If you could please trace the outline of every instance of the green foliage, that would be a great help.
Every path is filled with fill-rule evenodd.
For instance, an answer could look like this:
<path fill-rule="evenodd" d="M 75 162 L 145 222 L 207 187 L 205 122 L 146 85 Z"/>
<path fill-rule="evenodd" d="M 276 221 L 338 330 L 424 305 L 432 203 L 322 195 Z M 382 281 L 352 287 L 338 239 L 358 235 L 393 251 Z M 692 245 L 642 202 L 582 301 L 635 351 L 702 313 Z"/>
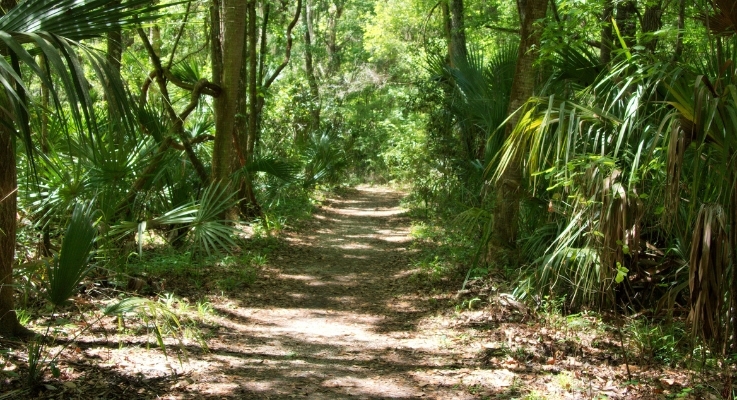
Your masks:
<path fill-rule="evenodd" d="M 60 255 L 47 264 L 48 288 L 48 297 L 50 302 L 58 307 L 62 305 L 76 292 L 77 287 L 88 271 L 88 261 L 90 257 L 97 232 L 94 222 L 95 213 L 91 204 L 78 204 L 75 208 L 63 239 Z"/>
<path fill-rule="evenodd" d="M 236 206 L 236 192 L 230 190 L 228 184 L 219 182 L 213 182 L 203 191 L 200 200 L 190 202 L 149 220 L 140 222 L 124 221 L 111 228 L 109 235 L 111 239 L 122 238 L 135 233 L 137 236 L 139 248 L 139 256 L 142 255 L 143 234 L 147 229 L 151 229 L 174 225 L 182 229 L 191 230 L 191 241 L 192 255 L 199 253 L 209 255 L 223 252 L 227 254 L 239 246 L 235 238 L 238 232 L 231 221 L 223 218 L 224 214 Z M 115 239 L 111 243 L 115 243 Z"/>
<path fill-rule="evenodd" d="M 421 251 L 413 262 L 413 266 L 417 269 L 416 281 L 421 286 L 428 285 L 433 286 L 443 283 L 454 282 L 463 279 L 464 267 L 468 267 L 468 262 L 472 257 L 474 246 L 473 238 L 466 235 L 464 231 L 453 225 L 445 226 L 423 223 L 414 223 L 411 229 L 411 235 L 415 240 L 415 246 Z M 484 271 L 476 268 L 475 275 L 481 275 Z"/>
<path fill-rule="evenodd" d="M 320 181 L 324 181 L 329 184 L 334 184 L 339 182 L 341 170 L 345 165 L 345 157 L 342 151 L 336 144 L 335 138 L 326 133 L 321 134 L 315 134 L 311 136 L 306 148 L 304 155 L 306 160 L 304 186 L 311 187 Z"/>
<path fill-rule="evenodd" d="M 201 197 L 197 211 L 194 215 L 190 225 L 193 231 L 193 248 L 195 252 L 204 252 L 209 255 L 219 252 L 229 252 L 238 246 L 233 236 L 237 233 L 231 222 L 221 217 L 236 205 L 235 192 L 231 190 L 227 184 L 216 182 L 207 187 Z"/>
<path fill-rule="evenodd" d="M 675 367 L 685 362 L 688 357 L 689 336 L 685 327 L 681 323 L 670 321 L 661 321 L 657 322 L 640 319 L 636 319 L 633 324 L 628 324 L 626 335 L 632 342 L 639 353 L 635 356 L 646 362 L 669 365 Z"/>
<path fill-rule="evenodd" d="M 107 306 L 103 311 L 103 315 L 108 316 L 115 316 L 121 321 L 127 317 L 134 316 L 141 321 L 149 333 L 153 334 L 157 344 L 164 354 L 167 355 L 167 347 L 164 341 L 164 337 L 172 337 L 178 341 L 180 351 L 176 354 L 182 362 L 182 355 L 186 355 L 184 349 L 183 337 L 185 330 L 182 318 L 173 307 L 175 300 L 172 296 L 164 296 L 158 301 L 136 297 L 129 297 Z M 204 345 L 204 341 L 200 344 Z"/>

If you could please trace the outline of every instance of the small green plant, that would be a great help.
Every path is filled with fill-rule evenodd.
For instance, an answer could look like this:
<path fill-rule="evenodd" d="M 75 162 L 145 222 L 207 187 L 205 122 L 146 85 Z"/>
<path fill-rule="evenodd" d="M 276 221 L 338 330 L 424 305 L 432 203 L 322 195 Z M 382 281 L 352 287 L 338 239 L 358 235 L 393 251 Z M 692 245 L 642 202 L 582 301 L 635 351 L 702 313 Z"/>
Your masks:
<path fill-rule="evenodd" d="M 250 261 L 251 265 L 255 266 L 256 267 L 262 267 L 266 265 L 267 263 L 267 259 L 265 255 L 258 254 L 256 255 L 251 256 Z"/>
<path fill-rule="evenodd" d="M 103 312 L 103 316 L 117 316 L 119 321 L 119 329 L 124 329 L 123 322 L 125 318 L 135 317 L 141 321 L 145 329 L 155 337 L 158 346 L 167 357 L 167 347 L 164 341 L 164 337 L 172 337 L 179 343 L 177 356 L 181 362 L 186 353 L 183 341 L 185 337 L 197 338 L 203 348 L 207 348 L 205 342 L 201 340 L 196 330 L 190 322 L 185 314 L 173 305 L 180 301 L 171 295 L 164 295 L 157 301 L 136 297 L 126 298 L 105 308 Z"/>
<path fill-rule="evenodd" d="M 686 398 L 690 398 L 692 394 L 694 391 L 694 389 L 689 387 L 683 387 L 678 393 L 674 393 L 671 397 L 670 395 L 669 398 L 682 399 Z"/>
<path fill-rule="evenodd" d="M 211 304 L 206 300 L 201 300 L 196 303 L 197 312 L 200 317 L 200 318 L 204 318 L 209 315 L 213 314 L 213 308 Z"/>
<path fill-rule="evenodd" d="M 88 261 L 92 252 L 97 230 L 94 224 L 94 218 L 95 212 L 92 207 L 92 203 L 86 204 L 80 204 L 75 207 L 63 241 L 60 255 L 47 263 L 46 269 L 48 280 L 47 296 L 50 302 L 56 306 L 62 306 L 76 291 L 79 283 L 89 271 L 88 266 Z"/>
<path fill-rule="evenodd" d="M 31 319 L 31 315 L 30 312 L 24 309 L 16 309 L 16 313 L 19 323 L 24 326 L 27 326 Z"/>
<path fill-rule="evenodd" d="M 252 285 L 255 281 L 257 277 L 256 271 L 251 266 L 241 266 L 241 267 L 230 272 L 229 272 L 227 276 L 217 281 L 217 285 L 221 290 L 228 291 L 234 291 Z"/>
<path fill-rule="evenodd" d="M 542 394 L 537 391 L 534 390 L 522 397 L 521 400 L 546 400 L 546 397 Z"/>
<path fill-rule="evenodd" d="M 254 226 L 254 235 L 262 237 L 264 236 L 269 237 L 276 236 L 282 231 L 286 228 L 286 217 L 264 214 L 263 217 L 257 220 Z"/>
<path fill-rule="evenodd" d="M 640 357 L 651 362 L 660 362 L 670 365 L 674 365 L 687 358 L 683 349 L 689 339 L 683 326 L 676 322 L 660 323 L 656 323 L 646 320 L 637 320 L 627 326 L 629 336 L 637 349 Z"/>
<path fill-rule="evenodd" d="M 562 389 L 566 391 L 572 391 L 575 387 L 574 388 L 575 379 L 573 375 L 569 371 L 565 371 L 556 376 L 557 385 Z"/>
<path fill-rule="evenodd" d="M 481 298 L 475 297 L 471 299 L 464 299 L 459 305 L 458 303 L 455 307 L 455 312 L 460 312 L 465 309 L 472 310 L 473 310 L 473 307 L 481 302 Z"/>

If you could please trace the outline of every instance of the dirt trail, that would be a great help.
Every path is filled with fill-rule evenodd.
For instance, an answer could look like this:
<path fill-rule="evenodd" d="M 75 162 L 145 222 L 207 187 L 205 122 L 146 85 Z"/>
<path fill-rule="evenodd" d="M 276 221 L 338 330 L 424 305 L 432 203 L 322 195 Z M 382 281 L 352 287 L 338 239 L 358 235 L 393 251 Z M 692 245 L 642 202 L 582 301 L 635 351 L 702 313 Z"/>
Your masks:
<path fill-rule="evenodd" d="M 265 277 L 238 301 L 218 308 L 223 335 L 210 341 L 210 355 L 200 360 L 200 370 L 190 376 L 195 383 L 187 387 L 187 392 L 213 396 L 272 399 L 289 398 L 325 399 L 359 398 L 365 399 L 404 398 L 474 398 L 453 384 L 454 355 L 432 328 L 423 329 L 423 319 L 430 314 L 428 301 L 406 292 L 413 285 L 407 285 L 410 252 L 409 222 L 399 205 L 401 194 L 386 188 L 360 187 L 345 197 L 331 199 L 316 213 L 314 225 L 305 230 L 287 235 L 288 245 L 272 256 Z"/>
<path fill-rule="evenodd" d="M 65 349 L 60 341 L 49 353 L 63 352 L 58 380 L 47 374 L 47 382 L 31 397 L 12 369 L 25 363 L 22 343 L 0 342 L 18 348 L 13 363 L 0 364 L 0 399 L 16 398 L 123 399 L 497 399 L 541 398 L 558 399 L 659 399 L 665 396 L 688 394 L 695 384 L 690 370 L 663 367 L 638 357 L 623 358 L 618 337 L 596 328 L 595 321 L 583 313 L 571 320 L 539 319 L 529 312 L 522 312 L 483 280 L 474 295 L 486 299 L 483 307 L 453 313 L 449 301 L 455 290 L 445 286 L 436 296 L 418 288 L 419 279 L 412 267 L 413 248 L 409 233 L 410 221 L 399 206 L 402 194 L 387 188 L 361 187 L 325 201 L 308 226 L 286 234 L 253 285 L 234 296 L 232 291 L 216 296 L 207 275 L 195 296 L 205 292 L 216 312 L 197 324 L 206 336 L 209 352 L 191 340 L 185 342 L 189 359 L 180 364 L 170 350 L 168 358 L 158 350 L 151 336 L 120 329 L 116 319 L 102 320 L 103 326 L 90 330 Z M 684 398 L 705 398 L 703 390 Z M 718 379 L 703 388 L 721 387 Z M 177 346 L 169 339 L 169 348 Z"/>

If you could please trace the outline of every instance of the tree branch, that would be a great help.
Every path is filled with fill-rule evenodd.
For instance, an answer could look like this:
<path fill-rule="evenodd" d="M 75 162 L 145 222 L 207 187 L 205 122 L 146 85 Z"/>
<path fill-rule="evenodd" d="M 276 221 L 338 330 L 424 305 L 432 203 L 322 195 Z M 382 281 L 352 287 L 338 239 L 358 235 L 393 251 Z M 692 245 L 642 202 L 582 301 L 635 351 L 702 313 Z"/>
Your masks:
<path fill-rule="evenodd" d="M 268 21 L 270 14 L 270 8 L 268 3 L 266 3 L 264 11 L 264 15 L 260 35 L 259 66 L 257 80 L 260 86 L 263 82 L 263 76 L 265 67 L 265 63 L 267 46 L 267 27 Z"/>
<path fill-rule="evenodd" d="M 172 65 L 174 56 L 180 40 L 183 34 L 189 15 L 191 9 L 192 1 L 190 0 L 187 4 L 187 8 L 183 19 L 181 23 L 180 28 L 174 42 L 169 59 L 167 63 L 166 69 L 170 69 Z"/>
<path fill-rule="evenodd" d="M 178 144 L 170 135 L 161 141 L 153 158 L 149 161 L 149 165 L 134 183 L 124 199 L 120 202 L 116 208 L 116 214 L 121 215 L 134 201 L 139 192 L 143 190 L 155 173 L 164 157 L 164 155 L 169 148 L 173 148 L 178 150 L 187 152 L 192 150 L 191 145 L 214 139 L 211 135 L 205 135 L 199 136 L 191 141 L 185 139 L 183 132 L 182 125 L 184 121 L 198 105 L 206 80 L 202 79 L 195 85 L 191 95 L 189 104 L 183 110 L 175 121 L 175 127 L 182 132 L 180 136 L 183 140 L 183 144 Z M 207 184 L 206 179 L 201 183 Z"/>
<path fill-rule="evenodd" d="M 302 0 L 298 0 L 297 4 L 297 8 L 293 19 L 288 26 L 286 36 L 287 34 L 287 44 L 285 58 L 283 61 L 265 83 L 261 89 L 268 89 L 281 72 L 286 66 L 290 60 L 292 45 L 293 44 L 292 31 L 295 26 L 296 25 L 300 15 L 302 7 Z"/>
<path fill-rule="evenodd" d="M 160 59 L 154 50 L 143 29 L 139 27 L 137 30 L 151 59 L 156 71 L 156 80 L 161 93 L 164 98 L 163 103 L 173 125 L 172 130 L 180 139 L 188 157 L 198 175 L 200 181 L 204 184 L 209 183 L 209 176 L 204 166 L 197 156 L 190 144 L 184 132 L 184 120 L 196 106 L 203 87 L 205 86 L 206 80 L 201 80 L 193 87 L 192 92 L 193 99 L 180 116 L 176 113 L 171 104 L 170 98 L 166 84 L 165 75 Z"/>

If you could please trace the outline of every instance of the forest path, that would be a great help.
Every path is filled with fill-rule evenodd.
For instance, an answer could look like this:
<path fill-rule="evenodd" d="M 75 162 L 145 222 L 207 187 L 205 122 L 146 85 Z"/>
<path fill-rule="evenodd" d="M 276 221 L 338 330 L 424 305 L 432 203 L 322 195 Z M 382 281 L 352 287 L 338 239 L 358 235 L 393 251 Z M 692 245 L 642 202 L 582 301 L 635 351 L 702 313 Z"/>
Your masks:
<path fill-rule="evenodd" d="M 177 343 L 168 338 L 168 357 L 155 349 L 158 345 L 144 324 L 121 326 L 116 318 L 99 318 L 100 326 L 86 324 L 81 306 L 92 312 L 102 305 L 80 299 L 52 325 L 37 324 L 38 331 L 51 325 L 61 340 L 48 350 L 49 354 L 61 354 L 58 380 L 47 370 L 44 383 L 33 397 L 23 387 L 15 366 L 26 364 L 24 344 L 2 341 L 19 349 L 14 354 L 2 347 L 0 355 L 11 356 L 12 362 L 0 363 L 0 399 L 297 399 L 560 399 L 605 398 L 616 399 L 707 398 L 700 393 L 684 397 L 701 380 L 691 371 L 651 362 L 656 350 L 642 350 L 637 357 L 621 358 L 622 333 L 597 323 L 596 317 L 584 313 L 563 318 L 551 314 L 542 319 L 509 306 L 509 297 L 497 293 L 492 280 L 469 282 L 473 297 L 455 298 L 457 285 L 444 281 L 428 285 L 428 275 L 412 265 L 424 255 L 412 241 L 410 237 L 410 221 L 398 204 L 404 194 L 385 187 L 360 187 L 327 199 L 303 228 L 284 233 L 281 239 L 253 241 L 259 255 L 265 247 L 272 248 L 254 283 L 241 291 L 236 290 L 250 277 L 230 268 L 225 276 L 213 266 L 194 274 L 178 265 L 170 265 L 172 308 L 184 313 L 198 312 L 197 329 L 206 337 L 208 352 L 185 335 L 186 359 L 179 363 L 173 353 Z M 195 311 L 185 294 L 209 301 L 215 313 Z M 218 290 L 221 279 L 231 279 L 231 291 Z M 83 336 L 68 336 L 79 329 L 72 322 L 85 327 Z M 707 381 L 711 388 L 722 386 L 726 379 Z M 471 308 L 469 300 L 483 298 L 483 305 Z M 105 305 L 110 299 L 99 295 Z"/>
<path fill-rule="evenodd" d="M 195 382 L 186 389 L 202 396 L 269 399 L 344 399 L 432 398 L 445 399 L 478 398 L 466 391 L 454 376 L 468 371 L 459 371 L 452 345 L 448 347 L 445 333 L 432 322 L 432 307 L 427 298 L 412 292 L 410 258 L 412 253 L 409 232 L 410 221 L 399 206 L 403 194 L 387 188 L 363 186 L 350 191 L 347 195 L 328 199 L 314 215 L 314 222 L 305 229 L 286 234 L 287 244 L 271 255 L 263 276 L 238 299 L 231 298 L 227 304 L 215 304 L 219 315 L 220 334 L 209 341 L 211 353 L 193 362 L 191 379 Z"/>

